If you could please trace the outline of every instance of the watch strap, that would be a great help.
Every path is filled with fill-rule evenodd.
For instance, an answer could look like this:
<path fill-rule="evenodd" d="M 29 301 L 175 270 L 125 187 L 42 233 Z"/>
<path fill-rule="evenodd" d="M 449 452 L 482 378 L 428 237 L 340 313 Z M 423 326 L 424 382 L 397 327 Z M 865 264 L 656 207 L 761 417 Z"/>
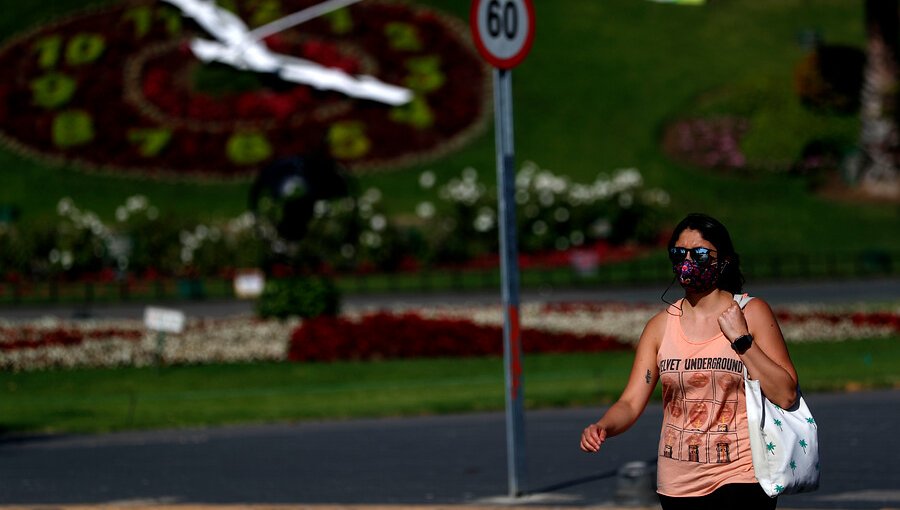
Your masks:
<path fill-rule="evenodd" d="M 751 346 L 754 338 L 750 334 L 746 334 L 739 337 L 732 342 L 731 341 L 731 346 L 734 351 L 740 355 L 745 353 Z"/>

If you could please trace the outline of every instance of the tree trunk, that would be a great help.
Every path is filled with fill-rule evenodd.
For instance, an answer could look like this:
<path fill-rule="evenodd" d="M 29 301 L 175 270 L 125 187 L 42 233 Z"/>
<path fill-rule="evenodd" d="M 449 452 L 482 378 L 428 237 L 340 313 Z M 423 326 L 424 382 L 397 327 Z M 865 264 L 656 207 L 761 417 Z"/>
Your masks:
<path fill-rule="evenodd" d="M 867 59 L 864 71 L 864 81 L 861 93 L 861 128 L 860 141 L 862 152 L 862 160 L 857 174 L 859 187 L 868 195 L 886 198 L 900 198 L 900 179 L 897 174 L 900 163 L 900 132 L 898 126 L 898 90 L 900 67 L 898 60 L 898 39 L 900 24 L 900 13 L 897 0 L 865 0 L 865 17 L 867 40 Z"/>

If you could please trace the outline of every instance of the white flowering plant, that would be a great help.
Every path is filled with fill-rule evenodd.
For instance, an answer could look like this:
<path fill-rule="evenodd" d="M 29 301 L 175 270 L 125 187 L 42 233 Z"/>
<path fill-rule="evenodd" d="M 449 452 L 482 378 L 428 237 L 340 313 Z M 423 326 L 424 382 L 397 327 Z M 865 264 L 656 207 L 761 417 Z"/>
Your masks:
<path fill-rule="evenodd" d="M 369 269 L 391 270 L 396 268 L 409 251 L 405 242 L 405 233 L 388 217 L 383 208 L 381 191 L 376 188 L 369 188 L 355 197 L 351 196 L 330 200 L 320 200 L 314 204 L 312 216 L 308 224 L 306 233 L 301 240 L 291 242 L 280 238 L 274 229 L 263 224 L 262 232 L 272 248 L 268 255 L 270 263 L 288 265 L 296 271 L 331 271 Z"/>
<path fill-rule="evenodd" d="M 57 221 L 37 224 L 20 229 L 15 225 L 0 229 L 0 246 L 5 247 L 3 265 L 6 273 L 13 272 L 24 278 L 83 278 L 105 280 L 113 278 L 167 276 L 186 276 L 215 274 L 223 267 L 239 267 L 252 239 L 240 225 L 238 220 L 230 220 L 219 226 L 191 225 L 188 220 L 162 213 L 142 195 L 133 195 L 116 208 L 113 219 L 104 221 L 97 213 L 79 208 L 72 198 L 64 197 L 57 204 Z"/>
<path fill-rule="evenodd" d="M 65 197 L 57 204 L 57 212 L 60 219 L 56 226 L 55 233 L 55 245 L 47 254 L 47 259 L 52 272 L 97 272 L 105 266 L 104 261 L 108 256 L 108 250 L 107 246 L 112 237 L 112 231 L 100 219 L 96 213 L 79 209 L 71 199 Z"/>
<path fill-rule="evenodd" d="M 149 275 L 196 277 L 225 275 L 240 267 L 284 268 L 282 275 L 347 271 L 390 271 L 424 265 L 463 264 L 498 252 L 497 189 L 480 181 L 477 169 L 465 168 L 460 175 L 440 184 L 434 173 L 426 170 L 418 178 L 425 198 L 415 207 L 416 220 L 402 224 L 385 212 L 382 191 L 372 187 L 352 196 L 316 202 L 301 240 L 284 240 L 269 214 L 248 212 L 218 222 L 196 222 L 162 213 L 142 195 L 130 196 L 116 209 L 113 220 L 104 222 L 96 213 L 80 209 L 70 197 L 58 201 L 58 222 L 43 229 L 34 229 L 26 241 L 14 227 L 0 228 L 0 247 L 9 247 L 3 264 L 30 276 L 56 275 L 81 276 L 103 273 L 112 276 Z M 539 254 L 607 242 L 611 244 L 650 244 L 658 242 L 662 212 L 670 200 L 666 191 L 646 188 L 637 169 L 618 169 L 609 175 L 601 174 L 592 183 L 581 184 L 527 161 L 515 176 L 515 202 L 520 253 Z"/>
<path fill-rule="evenodd" d="M 527 161 L 515 176 L 515 197 L 519 250 L 524 253 L 534 253 L 575 248 L 597 242 L 651 244 L 659 239 L 663 211 L 670 201 L 669 193 L 657 188 L 646 188 L 639 170 L 631 168 L 615 170 L 611 175 L 601 174 L 591 183 L 579 183 Z M 466 168 L 460 175 L 439 186 L 433 172 L 423 172 L 418 182 L 425 192 L 436 192 L 436 196 L 418 203 L 416 211 L 428 236 L 432 260 L 439 262 L 457 262 L 497 251 L 498 235 L 497 190 L 481 182 L 475 168 Z"/>

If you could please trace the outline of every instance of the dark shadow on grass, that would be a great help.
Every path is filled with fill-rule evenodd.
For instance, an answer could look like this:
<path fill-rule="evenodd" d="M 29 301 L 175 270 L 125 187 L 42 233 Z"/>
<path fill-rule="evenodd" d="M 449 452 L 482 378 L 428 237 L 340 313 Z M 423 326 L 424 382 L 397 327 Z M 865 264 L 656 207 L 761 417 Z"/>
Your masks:
<path fill-rule="evenodd" d="M 22 424 L 15 426 L 0 424 L 0 448 L 7 445 L 14 445 L 40 442 L 54 439 L 58 439 L 61 435 L 55 434 L 29 432 L 35 429 L 37 425 L 26 424 Z"/>

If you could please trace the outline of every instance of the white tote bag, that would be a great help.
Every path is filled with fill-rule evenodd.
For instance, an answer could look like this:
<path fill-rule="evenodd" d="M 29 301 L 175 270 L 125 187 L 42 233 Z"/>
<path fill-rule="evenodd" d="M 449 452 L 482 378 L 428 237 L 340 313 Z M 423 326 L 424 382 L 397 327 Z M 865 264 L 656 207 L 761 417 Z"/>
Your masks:
<path fill-rule="evenodd" d="M 750 380 L 744 367 L 744 378 L 747 414 L 752 458 L 756 477 L 764 491 L 771 497 L 816 490 L 819 483 L 819 463 L 817 425 L 804 399 L 798 390 L 798 401 L 789 409 L 783 409 L 768 400 L 761 391 L 759 380 Z M 736 295 L 735 299 L 742 309 L 751 298 L 746 295 Z"/>

